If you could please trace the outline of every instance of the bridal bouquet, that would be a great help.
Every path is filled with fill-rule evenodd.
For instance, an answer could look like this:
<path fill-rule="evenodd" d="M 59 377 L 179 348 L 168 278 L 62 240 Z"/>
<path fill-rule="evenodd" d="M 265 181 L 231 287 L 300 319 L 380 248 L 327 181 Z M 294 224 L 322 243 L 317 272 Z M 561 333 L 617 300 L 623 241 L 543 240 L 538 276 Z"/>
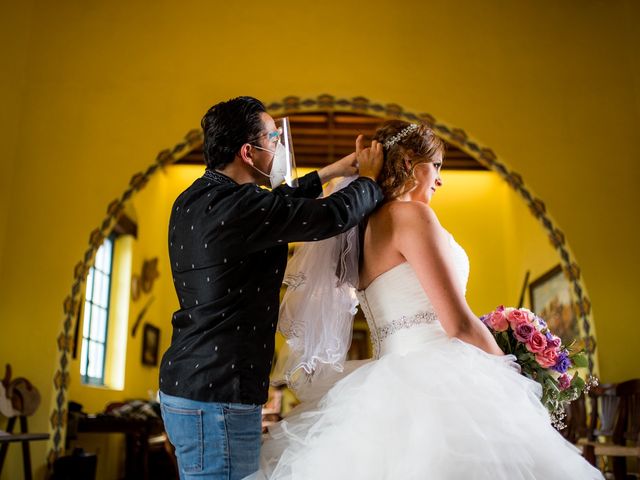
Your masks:
<path fill-rule="evenodd" d="M 550 413 L 552 424 L 558 429 L 564 428 L 565 406 L 579 397 L 582 392 L 587 392 L 589 388 L 598 383 L 594 377 L 585 380 L 575 368 L 587 367 L 587 357 L 581 350 L 575 349 L 574 343 L 568 346 L 563 345 L 561 339 L 549 331 L 546 322 L 529 310 L 501 306 L 492 312 L 480 318 L 493 334 L 499 346 L 505 353 L 515 355 L 524 375 L 538 382 L 542 387 L 542 402 Z"/>

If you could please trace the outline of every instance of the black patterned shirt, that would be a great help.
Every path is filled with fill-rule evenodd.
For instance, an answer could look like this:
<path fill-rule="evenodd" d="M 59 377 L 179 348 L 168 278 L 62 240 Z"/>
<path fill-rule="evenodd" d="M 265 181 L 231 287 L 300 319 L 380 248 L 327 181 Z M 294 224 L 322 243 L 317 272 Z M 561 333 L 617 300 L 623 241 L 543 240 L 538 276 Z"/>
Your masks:
<path fill-rule="evenodd" d="M 160 366 L 160 388 L 163 393 L 199 401 L 261 404 L 266 403 L 279 309 L 279 295 L 287 259 L 289 242 L 321 240 L 344 232 L 356 225 L 382 201 L 383 195 L 378 185 L 370 179 L 359 178 L 343 189 L 325 198 L 318 198 L 322 191 L 321 180 L 315 171 L 300 179 L 298 188 L 282 186 L 270 191 L 253 184 L 240 184 L 218 172 L 208 170 L 176 199 L 169 224 L 169 251 L 174 284 L 181 308 L 172 316 L 173 331 L 171 345 L 164 355 Z"/>

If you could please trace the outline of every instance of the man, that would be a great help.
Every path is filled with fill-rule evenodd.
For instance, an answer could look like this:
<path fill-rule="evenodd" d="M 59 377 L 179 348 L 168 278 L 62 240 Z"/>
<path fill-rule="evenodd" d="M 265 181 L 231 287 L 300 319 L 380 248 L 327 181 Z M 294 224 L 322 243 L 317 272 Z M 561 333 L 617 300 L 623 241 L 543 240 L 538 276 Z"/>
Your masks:
<path fill-rule="evenodd" d="M 270 191 L 259 187 L 269 183 L 279 135 L 274 122 L 261 102 L 251 97 L 240 97 L 212 106 L 203 119 L 206 172 L 176 199 L 169 226 L 169 250 L 175 287 L 181 307 L 174 315 L 172 342 L 160 365 L 160 383 L 162 412 L 169 438 L 176 448 L 181 478 L 239 479 L 257 470 L 261 436 L 261 406 L 267 398 L 279 303 L 279 294 L 287 259 L 288 242 L 320 240 L 345 232 L 364 218 L 384 198 L 375 180 L 382 164 L 382 149 L 379 143 L 363 150 L 361 136 L 357 141 L 357 152 L 301 179 L 297 188 L 282 185 Z M 320 199 L 322 184 L 335 177 L 357 174 L 358 164 L 361 177 L 331 196 Z"/>

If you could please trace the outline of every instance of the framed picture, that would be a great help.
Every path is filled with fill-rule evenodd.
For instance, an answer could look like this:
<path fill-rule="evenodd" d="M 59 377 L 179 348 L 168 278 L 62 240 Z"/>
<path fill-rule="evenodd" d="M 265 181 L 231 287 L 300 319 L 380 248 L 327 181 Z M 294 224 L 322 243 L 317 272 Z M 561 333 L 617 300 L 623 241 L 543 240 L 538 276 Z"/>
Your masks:
<path fill-rule="evenodd" d="M 571 292 L 571 284 L 566 278 L 560 265 L 558 265 L 529 284 L 529 289 L 531 304 L 531 310 L 544 319 L 547 323 L 550 330 L 556 335 L 560 337 L 565 345 L 569 345 L 574 341 L 580 341 L 580 333 L 578 319 L 575 313 L 574 304 Z"/>
<path fill-rule="evenodd" d="M 142 365 L 155 366 L 158 364 L 158 358 L 160 335 L 160 329 L 148 323 L 145 323 L 143 333 L 142 356 Z"/>

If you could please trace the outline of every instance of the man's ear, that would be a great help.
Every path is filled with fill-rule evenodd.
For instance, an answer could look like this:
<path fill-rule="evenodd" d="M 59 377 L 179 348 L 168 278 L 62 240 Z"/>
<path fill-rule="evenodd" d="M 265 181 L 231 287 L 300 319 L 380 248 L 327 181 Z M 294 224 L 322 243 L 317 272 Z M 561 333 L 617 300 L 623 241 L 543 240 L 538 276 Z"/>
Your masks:
<path fill-rule="evenodd" d="M 243 163 L 253 166 L 254 165 L 253 158 L 253 149 L 251 145 L 247 143 L 246 143 L 241 146 L 241 147 L 238 153 Z"/>

